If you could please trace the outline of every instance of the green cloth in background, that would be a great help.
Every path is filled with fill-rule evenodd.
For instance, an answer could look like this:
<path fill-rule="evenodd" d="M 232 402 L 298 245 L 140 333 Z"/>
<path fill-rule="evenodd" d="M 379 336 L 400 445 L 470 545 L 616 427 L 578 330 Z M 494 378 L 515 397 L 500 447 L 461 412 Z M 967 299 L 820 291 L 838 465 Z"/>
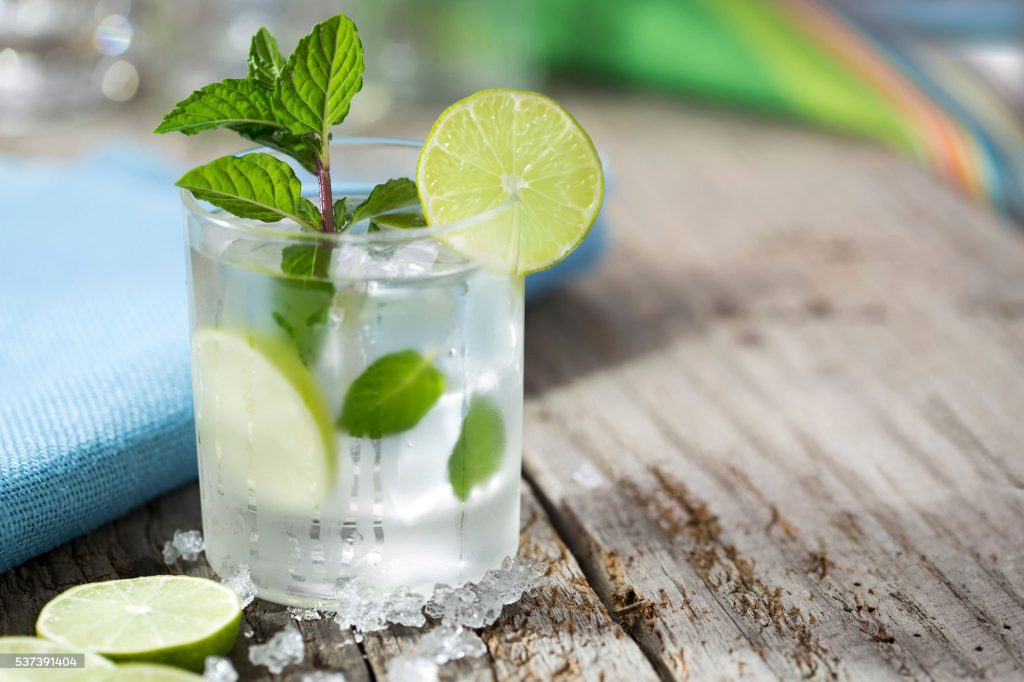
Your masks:
<path fill-rule="evenodd" d="M 538 36 L 544 60 L 555 69 L 586 73 L 619 83 L 649 86 L 808 121 L 844 132 L 871 137 L 908 152 L 919 152 L 919 143 L 911 122 L 883 96 L 791 22 L 779 9 L 765 0 L 631 0 L 627 1 L 545 0 L 538 2 Z"/>

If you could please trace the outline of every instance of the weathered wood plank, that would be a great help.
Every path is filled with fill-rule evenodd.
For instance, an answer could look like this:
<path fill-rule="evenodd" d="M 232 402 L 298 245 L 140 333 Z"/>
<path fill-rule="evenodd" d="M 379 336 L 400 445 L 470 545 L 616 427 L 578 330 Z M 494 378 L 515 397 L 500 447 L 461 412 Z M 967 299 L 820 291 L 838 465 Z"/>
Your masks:
<path fill-rule="evenodd" d="M 728 117 L 687 112 L 665 103 L 643 109 L 624 103 L 582 120 L 618 171 L 618 200 L 609 205 L 618 239 L 601 275 L 558 294 L 528 314 L 526 469 L 597 590 L 666 676 L 699 679 L 718 676 L 935 679 L 1020 676 L 1024 667 L 1024 523 L 1024 458 L 1019 457 L 1024 403 L 1020 314 L 1024 297 L 1024 242 L 996 220 L 903 161 L 878 150 L 778 126 L 770 134 Z"/>

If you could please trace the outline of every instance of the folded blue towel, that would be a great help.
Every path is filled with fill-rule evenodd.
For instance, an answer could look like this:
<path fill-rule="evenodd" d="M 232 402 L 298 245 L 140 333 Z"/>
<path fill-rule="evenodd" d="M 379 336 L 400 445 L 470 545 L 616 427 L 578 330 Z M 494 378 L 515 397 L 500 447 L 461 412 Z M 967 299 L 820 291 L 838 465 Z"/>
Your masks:
<path fill-rule="evenodd" d="M 189 363 L 182 210 L 174 184 L 178 171 L 151 154 L 114 148 L 71 162 L 32 162 L 0 158 L 0 203 L 4 208 L 0 278 L 0 570 L 4 570 L 104 523 L 196 476 Z M 534 297 L 597 261 L 604 246 L 600 227 L 563 265 L 528 281 L 528 296 Z"/>

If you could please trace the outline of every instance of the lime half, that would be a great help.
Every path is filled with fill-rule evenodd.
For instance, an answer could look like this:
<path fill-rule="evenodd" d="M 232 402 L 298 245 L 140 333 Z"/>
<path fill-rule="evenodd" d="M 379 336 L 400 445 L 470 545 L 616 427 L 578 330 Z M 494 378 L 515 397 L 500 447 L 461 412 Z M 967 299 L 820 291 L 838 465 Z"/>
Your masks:
<path fill-rule="evenodd" d="M 291 347 L 283 343 L 251 334 L 210 328 L 198 330 L 193 336 L 193 369 L 195 380 L 196 426 L 203 458 L 216 457 L 223 480 L 247 481 L 255 494 L 257 504 L 286 513 L 307 514 L 327 496 L 334 478 L 335 458 L 333 424 L 325 401 L 315 380 Z"/>
<path fill-rule="evenodd" d="M 112 660 L 164 663 L 193 670 L 201 670 L 207 655 L 224 655 L 233 647 L 240 626 L 241 610 L 238 596 L 228 587 L 208 579 L 176 575 L 160 575 L 130 579 L 84 584 L 63 592 L 45 605 L 36 622 L 37 635 L 72 650 L 96 652 Z"/>
<path fill-rule="evenodd" d="M 491 90 L 477 93 L 449 107 L 437 120 L 421 152 L 417 170 L 417 184 L 426 220 L 432 225 L 444 225 L 494 212 L 469 227 L 444 232 L 441 239 L 464 255 L 489 261 L 512 273 L 523 275 L 548 268 L 562 260 L 579 245 L 593 225 L 602 204 L 604 185 L 600 158 L 586 133 L 565 109 L 548 97 L 536 93 L 508 90 Z"/>
<path fill-rule="evenodd" d="M 59 668 L 55 667 L 34 669 L 19 667 L 0 668 L 0 682 L 19 681 L 27 682 L 35 680 L 58 682 L 96 682 L 106 679 L 101 674 L 113 670 L 114 664 L 98 655 L 86 653 L 82 668 Z M 0 637 L 0 654 L 33 654 L 56 655 L 75 653 L 80 654 L 84 652 L 82 648 L 68 647 L 36 637 L 18 636 Z"/>

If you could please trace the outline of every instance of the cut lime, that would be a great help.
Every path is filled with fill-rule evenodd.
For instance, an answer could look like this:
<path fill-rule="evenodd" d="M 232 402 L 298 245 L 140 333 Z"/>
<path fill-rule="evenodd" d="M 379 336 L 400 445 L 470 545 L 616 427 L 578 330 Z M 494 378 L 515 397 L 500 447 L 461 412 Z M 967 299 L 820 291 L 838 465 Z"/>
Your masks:
<path fill-rule="evenodd" d="M 63 592 L 45 605 L 36 622 L 37 635 L 72 650 L 95 652 L 115 661 L 164 663 L 194 670 L 201 670 L 207 655 L 224 655 L 232 648 L 240 626 L 241 610 L 238 595 L 227 587 L 209 579 L 177 575 L 159 575 L 130 579 L 84 584 Z"/>
<path fill-rule="evenodd" d="M 10 682 L 15 680 L 29 682 L 34 680 L 60 682 L 97 682 L 104 679 L 101 674 L 114 668 L 114 664 L 99 655 L 86 653 L 82 668 L 69 668 L 53 667 L 33 669 L 25 667 L 18 667 L 12 662 L 12 667 L 0 668 L 0 682 Z M 36 637 L 11 636 L 0 638 L 0 654 L 38 654 L 59 656 L 63 654 L 79 654 L 84 653 L 82 648 L 68 647 Z"/>
<path fill-rule="evenodd" d="M 204 457 L 217 456 L 222 479 L 247 481 L 261 507 L 266 505 L 285 513 L 307 514 L 326 497 L 333 482 L 336 458 L 332 420 L 321 392 L 313 377 L 290 346 L 277 341 L 248 334 L 208 328 L 197 331 L 193 337 L 193 363 L 196 409 L 196 427 Z"/>
<path fill-rule="evenodd" d="M 437 120 L 421 152 L 417 170 L 417 184 L 426 220 L 433 226 L 467 220 L 494 210 L 494 215 L 471 226 L 442 233 L 441 238 L 462 254 L 488 261 L 520 276 L 551 267 L 572 252 L 587 235 L 597 216 L 603 200 L 603 174 L 598 154 L 586 133 L 565 109 L 549 98 L 535 93 L 507 90 L 493 90 L 477 93 L 449 107 Z"/>
<path fill-rule="evenodd" d="M 103 676 L 98 679 L 104 682 L 202 682 L 204 678 L 177 668 L 162 665 L 150 664 L 123 664 L 112 670 L 104 671 Z"/>

